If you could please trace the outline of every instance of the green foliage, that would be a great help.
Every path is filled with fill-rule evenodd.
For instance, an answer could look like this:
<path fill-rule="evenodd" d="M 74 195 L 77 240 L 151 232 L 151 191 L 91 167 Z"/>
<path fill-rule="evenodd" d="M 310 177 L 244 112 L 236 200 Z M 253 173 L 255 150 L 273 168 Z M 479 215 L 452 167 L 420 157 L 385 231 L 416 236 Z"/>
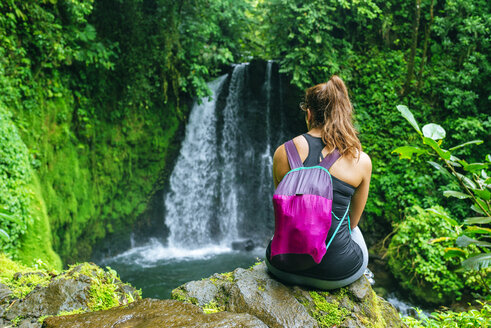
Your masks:
<path fill-rule="evenodd" d="M 491 305 L 488 303 L 481 303 L 480 309 L 473 309 L 462 312 L 455 312 L 450 310 L 431 313 L 431 317 L 427 317 L 421 310 L 417 309 L 419 320 L 411 317 L 403 317 L 403 322 L 410 328 L 445 328 L 468 327 L 476 327 L 487 328 L 491 326 Z"/>
<path fill-rule="evenodd" d="M 451 218 L 445 213 L 436 213 L 452 226 L 451 230 L 457 232 L 456 244 L 460 247 L 466 247 L 470 254 L 460 248 L 450 247 L 446 249 L 445 257 L 460 257 L 467 258 L 461 263 L 465 269 L 477 271 L 480 275 L 482 287 L 489 293 L 489 284 L 491 280 L 489 276 L 491 260 L 491 244 L 487 241 L 491 236 L 491 229 L 489 225 L 491 214 L 491 179 L 488 174 L 491 163 L 491 156 L 487 155 L 486 162 L 470 163 L 455 156 L 454 151 L 476 144 L 481 144 L 482 140 L 473 140 L 448 149 L 441 148 L 447 132 L 440 126 L 432 123 L 425 125 L 421 131 L 412 114 L 406 106 L 398 105 L 398 109 L 404 117 L 410 122 L 421 137 L 423 144 L 429 146 L 424 149 L 423 154 L 436 156 L 440 163 L 429 161 L 435 168 L 454 180 L 461 191 L 451 190 L 445 190 L 442 194 L 446 197 L 452 197 L 463 200 L 472 200 L 470 207 L 475 213 L 486 216 L 469 218 L 463 221 L 464 231 L 457 221 Z M 413 152 L 412 147 L 401 148 L 394 150 L 410 160 Z"/>
<path fill-rule="evenodd" d="M 434 303 L 444 303 L 461 297 L 464 286 L 463 274 L 453 271 L 460 263 L 454 259 L 448 259 L 444 257 L 446 247 L 451 246 L 452 242 L 447 240 L 437 243 L 430 243 L 435 239 L 443 236 L 451 238 L 455 238 L 458 232 L 452 231 L 452 225 L 435 212 L 446 214 L 442 207 L 433 207 L 429 210 L 424 210 L 418 206 L 408 209 L 405 220 L 397 226 L 396 233 L 390 243 L 388 250 L 388 263 L 391 270 L 400 283 L 402 287 L 408 290 L 423 302 Z"/>
<path fill-rule="evenodd" d="M 28 223 L 32 220 L 29 212 L 29 208 L 31 204 L 31 199 L 28 188 L 28 184 L 32 177 L 29 165 L 27 148 L 20 137 L 17 129 L 11 119 L 11 115 L 0 105 L 0 205 L 2 209 L 2 214 L 0 224 L 0 228 L 4 237 L 0 240 L 0 250 L 16 256 L 16 251 L 20 246 L 20 237 L 26 232 Z"/>

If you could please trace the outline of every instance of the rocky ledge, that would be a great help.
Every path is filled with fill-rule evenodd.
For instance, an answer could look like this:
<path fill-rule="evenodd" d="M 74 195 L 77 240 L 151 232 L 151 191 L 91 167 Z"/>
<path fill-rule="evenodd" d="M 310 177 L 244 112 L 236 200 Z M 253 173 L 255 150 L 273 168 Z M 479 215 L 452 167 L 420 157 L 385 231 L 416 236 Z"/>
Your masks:
<path fill-rule="evenodd" d="M 263 262 L 248 269 L 239 268 L 232 272 L 223 274 L 217 274 L 202 280 L 189 282 L 175 289 L 172 294 L 173 300 L 157 300 L 147 299 L 139 300 L 127 305 L 103 311 L 45 318 L 43 327 L 152 327 L 328 327 L 405 327 L 393 306 L 375 294 L 368 281 L 364 276 L 350 286 L 329 292 L 318 291 L 297 286 L 286 286 L 270 276 Z"/>

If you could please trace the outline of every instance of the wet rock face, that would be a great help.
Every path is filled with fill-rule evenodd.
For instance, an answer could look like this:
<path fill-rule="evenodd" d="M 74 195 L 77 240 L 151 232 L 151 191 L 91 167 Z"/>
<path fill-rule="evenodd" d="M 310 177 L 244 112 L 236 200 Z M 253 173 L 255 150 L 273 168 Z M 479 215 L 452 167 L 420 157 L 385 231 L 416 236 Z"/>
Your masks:
<path fill-rule="evenodd" d="M 104 271 L 95 265 L 86 263 L 72 268 L 58 275 L 54 274 L 50 275 L 40 272 L 16 273 L 13 278 L 18 281 L 22 276 L 38 275 L 46 278 L 45 283 L 36 285 L 26 296 L 19 299 L 13 297 L 12 291 L 6 286 L 0 284 L 0 327 L 9 326 L 15 326 L 27 328 L 41 328 L 42 317 L 57 315 L 64 312 L 81 311 L 81 312 L 94 310 L 101 301 L 98 293 L 105 297 L 112 298 L 115 305 L 126 304 L 132 300 L 141 298 L 137 290 L 129 285 L 122 283 L 113 273 Z"/>
<path fill-rule="evenodd" d="M 209 314 L 205 314 L 198 306 L 173 300 L 162 300 L 144 299 L 133 303 L 125 307 L 119 307 L 104 311 L 72 315 L 71 316 L 53 317 L 48 318 L 44 320 L 43 328 L 89 328 L 122 327 L 128 328 L 133 327 L 167 327 L 171 328 L 176 327 L 230 328 L 234 327 L 255 328 L 267 328 L 267 326 L 255 317 L 245 313 L 236 313 L 222 312 Z"/>
<path fill-rule="evenodd" d="M 90 284 L 75 280 L 60 279 L 52 282 L 46 287 L 36 288 L 23 299 L 16 302 L 12 305 L 6 315 L 7 320 L 12 320 L 17 317 L 33 317 L 38 318 L 44 315 L 56 314 L 62 311 L 71 311 L 77 309 L 87 310 L 87 295 Z"/>
<path fill-rule="evenodd" d="M 267 271 L 266 264 L 262 263 L 250 269 L 238 269 L 228 274 L 216 274 L 207 279 L 187 283 L 174 290 L 171 294 L 173 298 L 198 305 L 205 310 L 222 311 L 237 313 L 247 313 L 256 317 L 269 327 L 349 327 L 353 328 L 370 327 L 404 327 L 395 308 L 374 293 L 367 279 L 363 276 L 357 281 L 349 286 L 328 292 L 318 291 L 297 286 L 286 286 L 272 277 Z"/>

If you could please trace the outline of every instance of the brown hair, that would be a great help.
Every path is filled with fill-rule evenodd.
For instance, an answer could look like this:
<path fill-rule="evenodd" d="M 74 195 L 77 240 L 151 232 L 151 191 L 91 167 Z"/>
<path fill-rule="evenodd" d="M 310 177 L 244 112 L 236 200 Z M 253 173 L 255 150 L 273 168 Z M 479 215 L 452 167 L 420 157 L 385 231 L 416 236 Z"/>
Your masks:
<path fill-rule="evenodd" d="M 353 109 L 349 98 L 347 89 L 341 78 L 334 74 L 328 82 L 316 85 L 306 90 L 305 97 L 305 101 L 301 105 L 302 110 L 310 109 L 312 116 L 311 128 L 321 127 L 322 139 L 326 146 L 328 153 L 330 153 L 337 148 L 341 155 L 347 154 L 354 158 L 358 158 L 361 151 L 361 144 L 357 136 L 358 133 L 354 127 L 353 122 Z"/>

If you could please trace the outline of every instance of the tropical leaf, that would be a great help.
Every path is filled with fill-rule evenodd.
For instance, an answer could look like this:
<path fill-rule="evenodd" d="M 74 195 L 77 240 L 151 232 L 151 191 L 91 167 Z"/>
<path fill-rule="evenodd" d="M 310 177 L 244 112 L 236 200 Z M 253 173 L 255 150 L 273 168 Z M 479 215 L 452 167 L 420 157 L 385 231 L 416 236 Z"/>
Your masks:
<path fill-rule="evenodd" d="M 491 217 L 469 217 L 471 218 L 466 218 L 464 221 L 464 223 L 468 225 L 471 224 L 486 224 L 491 223 Z"/>
<path fill-rule="evenodd" d="M 464 169 L 465 170 L 472 173 L 474 172 L 478 172 L 480 170 L 486 169 L 490 166 L 489 165 L 488 163 L 470 163 L 472 164 L 463 165 Z"/>
<path fill-rule="evenodd" d="M 473 141 L 466 142 L 462 144 L 456 146 L 449 149 L 451 151 L 464 147 L 471 144 L 476 144 L 478 145 L 483 143 L 483 141 L 481 140 L 471 140 Z"/>
<path fill-rule="evenodd" d="M 464 175 L 460 174 L 461 173 L 455 172 L 456 176 L 462 180 L 465 186 L 466 185 L 468 188 L 477 189 L 476 184 L 470 179 Z"/>
<path fill-rule="evenodd" d="M 427 161 L 427 162 L 439 171 L 451 177 L 452 176 L 450 172 L 445 168 L 443 167 L 439 164 L 435 162 L 431 161 Z"/>
<path fill-rule="evenodd" d="M 466 247 L 471 244 L 475 244 L 476 246 L 491 247 L 491 243 L 484 241 L 479 240 L 471 238 L 465 235 L 461 235 L 463 236 L 459 236 L 456 241 L 456 244 L 461 247 Z"/>
<path fill-rule="evenodd" d="M 466 255 L 466 252 L 463 250 L 459 248 L 453 247 L 448 247 L 444 249 L 445 252 L 444 257 L 446 258 L 457 257 L 461 257 Z"/>
<path fill-rule="evenodd" d="M 489 201 L 491 198 L 491 193 L 490 191 L 485 189 L 483 190 L 477 189 L 473 189 L 473 192 L 479 197 L 485 200 L 485 201 Z"/>
<path fill-rule="evenodd" d="M 488 268 L 491 262 L 491 253 L 482 253 L 467 259 L 462 262 L 463 267 L 467 268 L 468 269 L 478 270 Z"/>
<path fill-rule="evenodd" d="M 490 234 L 491 236 L 491 229 L 489 228 L 482 227 L 478 226 L 468 226 L 465 231 L 466 233 L 470 233 L 475 234 L 475 233 L 482 234 Z"/>
<path fill-rule="evenodd" d="M 450 237 L 438 237 L 440 238 L 435 238 L 430 240 L 429 242 L 430 244 L 442 242 L 447 241 L 453 239 Z"/>
<path fill-rule="evenodd" d="M 450 159 L 451 153 L 448 151 L 440 148 L 440 147 L 436 141 L 432 139 L 427 137 L 423 137 L 423 143 L 429 146 L 438 153 L 438 155 L 442 158 L 446 160 L 448 160 Z"/>
<path fill-rule="evenodd" d="M 484 212 L 479 207 L 474 204 L 472 204 L 471 209 L 476 212 L 482 215 L 484 215 Z"/>
<path fill-rule="evenodd" d="M 395 149 L 390 153 L 397 153 L 400 155 L 400 159 L 411 159 L 413 154 L 415 154 L 418 156 L 427 152 L 426 150 L 418 147 L 407 146 L 403 146 Z"/>
<path fill-rule="evenodd" d="M 446 135 L 444 128 L 437 124 L 431 123 L 430 124 L 426 124 L 422 129 L 423 135 L 434 140 L 437 140 L 444 139 Z"/>
<path fill-rule="evenodd" d="M 470 198 L 471 196 L 467 194 L 461 192 L 455 191 L 447 190 L 443 192 L 443 195 L 446 197 L 454 197 L 460 199 Z"/>
<path fill-rule="evenodd" d="M 396 105 L 397 109 L 401 112 L 402 116 L 407 120 L 420 135 L 422 135 L 422 133 L 412 113 L 408 108 L 407 106 L 403 105 Z"/>

